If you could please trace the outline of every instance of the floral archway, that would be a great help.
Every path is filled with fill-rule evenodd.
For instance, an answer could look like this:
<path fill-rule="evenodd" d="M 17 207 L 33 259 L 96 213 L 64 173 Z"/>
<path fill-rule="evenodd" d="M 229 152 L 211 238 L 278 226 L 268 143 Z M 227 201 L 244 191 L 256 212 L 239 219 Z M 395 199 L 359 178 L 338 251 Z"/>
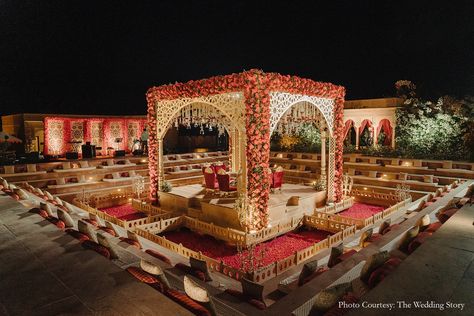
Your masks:
<path fill-rule="evenodd" d="M 161 159 L 163 142 L 161 137 L 169 124 L 168 118 L 178 111 L 184 102 L 188 104 L 192 98 L 197 101 L 213 99 L 213 103 L 228 113 L 236 127 L 235 131 L 238 135 L 239 144 L 236 148 L 241 158 L 240 170 L 243 174 L 246 182 L 239 193 L 246 194 L 249 200 L 254 204 L 259 220 L 255 225 L 256 230 L 268 225 L 268 205 L 270 186 L 268 174 L 270 147 L 270 136 L 273 122 L 282 116 L 274 115 L 280 106 L 279 98 L 294 99 L 313 99 L 322 108 L 323 102 L 325 106 L 322 112 L 330 127 L 329 150 L 329 175 L 333 177 L 333 181 L 327 181 L 331 186 L 328 190 L 328 200 L 337 202 L 342 199 L 343 158 L 342 154 L 344 134 L 343 109 L 345 91 L 344 87 L 291 76 L 286 76 L 275 73 L 265 73 L 260 70 L 253 69 L 242 73 L 213 77 L 205 79 L 150 88 L 147 93 L 149 136 L 150 200 L 157 202 L 162 165 Z"/>

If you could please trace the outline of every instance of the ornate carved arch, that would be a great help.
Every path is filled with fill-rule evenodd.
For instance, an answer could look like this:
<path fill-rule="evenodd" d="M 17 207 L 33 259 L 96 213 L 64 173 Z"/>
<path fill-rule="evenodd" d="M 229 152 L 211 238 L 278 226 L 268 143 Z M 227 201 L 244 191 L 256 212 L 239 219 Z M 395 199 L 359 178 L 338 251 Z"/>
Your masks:
<path fill-rule="evenodd" d="M 240 92 L 234 92 L 230 93 L 221 94 L 192 98 L 183 98 L 171 100 L 164 100 L 156 103 L 157 139 L 162 139 L 165 135 L 173 120 L 183 108 L 192 104 L 207 104 L 214 107 L 225 115 L 228 121 L 222 123 L 226 124 L 229 131 L 235 128 L 240 131 L 245 131 L 244 108 L 243 104 L 244 102 L 243 94 Z"/>
<path fill-rule="evenodd" d="M 324 118 L 330 134 L 333 137 L 334 114 L 335 100 L 326 98 L 297 94 L 293 94 L 284 92 L 270 92 L 270 135 L 272 134 L 280 120 L 287 110 L 288 110 L 294 105 L 300 102 L 307 102 L 315 106 L 320 111 Z"/>

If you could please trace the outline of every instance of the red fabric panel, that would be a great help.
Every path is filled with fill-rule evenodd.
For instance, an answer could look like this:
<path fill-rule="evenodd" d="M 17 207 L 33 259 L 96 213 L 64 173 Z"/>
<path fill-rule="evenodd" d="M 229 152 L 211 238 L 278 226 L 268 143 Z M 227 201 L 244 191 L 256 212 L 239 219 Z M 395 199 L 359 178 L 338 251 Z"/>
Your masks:
<path fill-rule="evenodd" d="M 385 131 L 386 137 L 383 144 L 383 145 L 387 145 L 385 146 L 391 145 L 391 140 L 393 132 L 393 130 L 388 119 L 385 119 L 381 120 L 377 128 L 377 132 L 376 136 L 378 137 L 382 129 L 383 129 L 384 133 Z"/>
<path fill-rule="evenodd" d="M 360 127 L 359 128 L 359 135 L 362 135 L 362 133 L 367 125 L 369 126 L 367 127 L 371 127 L 372 125 L 371 121 L 370 121 L 366 119 L 364 120 L 363 120 Z"/>
<path fill-rule="evenodd" d="M 351 120 L 349 120 L 345 122 L 344 139 L 346 139 L 349 132 L 354 122 Z"/>

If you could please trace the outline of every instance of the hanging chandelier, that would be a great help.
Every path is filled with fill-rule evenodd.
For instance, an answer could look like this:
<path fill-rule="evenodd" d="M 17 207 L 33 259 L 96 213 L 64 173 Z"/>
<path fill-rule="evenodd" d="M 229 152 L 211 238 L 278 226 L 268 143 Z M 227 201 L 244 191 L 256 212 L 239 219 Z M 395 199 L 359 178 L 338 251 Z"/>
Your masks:
<path fill-rule="evenodd" d="M 314 124 L 319 127 L 324 121 L 319 110 L 313 104 L 306 102 L 300 102 L 292 107 L 286 111 L 280 120 L 275 131 L 281 135 L 287 135 L 291 136 L 298 135 L 306 124 Z"/>
<path fill-rule="evenodd" d="M 202 136 L 207 128 L 210 131 L 217 130 L 217 132 L 219 137 L 225 134 L 225 126 L 222 122 L 228 121 L 228 118 L 224 115 L 219 113 L 216 108 L 210 105 L 202 103 L 203 104 L 192 104 L 182 108 L 176 117 L 174 123 L 175 128 L 183 127 L 187 129 L 191 129 L 193 127 L 200 128 L 200 133 Z"/>

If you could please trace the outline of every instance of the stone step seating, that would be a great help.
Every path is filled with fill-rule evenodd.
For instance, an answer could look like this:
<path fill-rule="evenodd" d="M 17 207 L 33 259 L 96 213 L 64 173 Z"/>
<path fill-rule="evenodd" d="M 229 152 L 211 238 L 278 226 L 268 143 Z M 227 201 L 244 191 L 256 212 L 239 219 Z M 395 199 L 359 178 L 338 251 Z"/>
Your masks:
<path fill-rule="evenodd" d="M 388 251 L 393 256 L 398 257 L 403 260 L 407 257 L 407 254 L 398 249 L 402 239 L 406 237 L 408 232 L 412 227 L 417 225 L 425 215 L 429 215 L 430 219 L 434 219 L 433 215 L 455 197 L 461 191 L 470 183 L 463 183 L 435 202 L 425 207 L 419 211 L 407 214 L 400 220 L 392 223 L 399 224 L 379 238 L 371 242 L 363 248 L 361 248 L 349 258 L 339 263 L 327 271 L 315 277 L 308 282 L 301 286 L 292 287 L 287 295 L 268 308 L 267 312 L 272 312 L 281 314 L 304 315 L 309 315 L 315 301 L 315 295 L 327 288 L 347 282 L 352 282 L 353 290 L 360 301 L 363 301 L 368 290 L 367 285 L 363 285 L 358 278 L 363 266 L 371 256 L 381 251 Z M 318 258 L 322 261 L 318 262 L 318 266 L 324 266 L 326 262 L 323 258 Z M 378 299 L 383 302 L 383 297 Z M 381 312 L 376 309 L 376 314 Z M 414 205 L 420 201 L 415 201 Z M 346 245 L 352 248 L 351 245 Z"/>
<path fill-rule="evenodd" d="M 166 277 L 172 287 L 177 290 L 181 291 L 185 290 L 183 283 L 185 273 L 171 265 L 171 259 L 168 263 L 143 252 L 145 248 L 161 252 L 167 257 L 172 258 L 173 263 L 183 263 L 187 260 L 172 252 L 138 236 L 133 233 L 111 223 L 105 222 L 101 219 L 86 212 L 75 206 L 68 204 L 69 219 L 65 221 L 67 228 L 72 229 L 77 232 L 76 235 L 80 236 L 85 235 L 93 241 L 109 249 L 109 254 L 113 254 L 112 262 L 123 269 L 133 266 L 138 268 L 141 258 L 163 268 Z M 200 280 L 188 275 L 200 286 L 206 289 L 211 296 L 216 296 L 214 299 L 217 309 L 218 315 L 254 314 L 255 308 L 249 304 L 242 301 L 237 303 L 234 298 L 229 300 L 228 295 L 222 295 L 223 291 L 222 286 L 235 291 L 239 291 L 240 285 L 236 280 L 225 278 L 224 276 L 210 272 L 211 277 L 213 281 L 209 283 Z M 29 195 L 32 205 L 36 205 L 40 201 L 46 202 L 43 199 L 35 195 Z M 97 227 L 107 227 L 108 231 L 97 230 Z M 47 203 L 51 209 L 57 206 Z M 101 236 L 105 236 L 106 243 L 103 244 L 104 237 Z M 236 310 L 232 305 L 235 305 Z"/>
<path fill-rule="evenodd" d="M 2 277 L 0 284 L 1 297 L 8 299 L 8 304 L 2 304 L 3 312 L 9 315 L 49 315 L 68 314 L 87 315 L 94 314 L 115 315 L 124 314 L 129 315 L 154 313 L 151 311 L 159 311 L 165 315 L 193 315 L 173 301 L 158 293 L 151 287 L 139 282 L 119 266 L 124 263 L 115 264 L 93 251 L 84 249 L 78 241 L 55 226 L 50 224 L 37 214 L 29 213 L 28 209 L 35 205 L 33 201 L 22 201 L 23 205 L 13 199 L 0 197 L 1 212 L 0 213 L 0 250 L 4 261 L 0 266 Z M 127 255 L 128 260 L 132 260 L 133 256 Z M 128 253 L 125 249 L 121 255 Z"/>

